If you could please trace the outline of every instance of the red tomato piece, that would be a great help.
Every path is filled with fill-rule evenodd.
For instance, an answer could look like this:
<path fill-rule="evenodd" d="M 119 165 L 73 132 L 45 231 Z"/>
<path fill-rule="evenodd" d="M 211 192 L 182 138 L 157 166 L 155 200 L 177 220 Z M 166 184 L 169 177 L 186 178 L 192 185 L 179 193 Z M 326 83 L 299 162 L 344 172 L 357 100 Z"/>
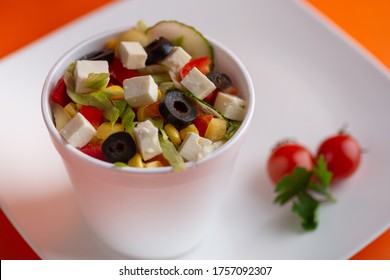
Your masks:
<path fill-rule="evenodd" d="M 139 76 L 139 73 L 135 70 L 131 70 L 124 67 L 121 61 L 118 57 L 115 57 L 112 61 L 109 66 L 109 71 L 111 76 L 117 81 L 121 84 L 123 84 L 123 80 L 134 77 Z"/>
<path fill-rule="evenodd" d="M 95 128 L 99 127 L 103 120 L 103 113 L 99 109 L 89 106 L 87 106 L 83 105 L 80 110 L 80 112 Z"/>
<path fill-rule="evenodd" d="M 215 101 L 216 98 L 219 91 L 220 90 L 215 90 L 212 92 L 202 100 L 212 105 L 214 105 Z"/>
<path fill-rule="evenodd" d="M 309 171 L 311 171 L 314 165 L 315 165 L 313 156 L 307 148 L 301 145 L 294 143 L 283 143 L 274 148 L 268 160 L 267 167 L 269 175 L 273 182 L 276 184 L 286 175 L 291 173 L 297 166 L 303 167 Z"/>
<path fill-rule="evenodd" d="M 57 103 L 63 107 L 65 107 L 68 103 L 72 101 L 68 95 L 66 85 L 62 76 L 58 81 L 53 90 L 51 94 L 51 97 L 53 101 Z"/>
<path fill-rule="evenodd" d="M 206 74 L 210 72 L 210 67 L 211 61 L 210 57 L 206 56 L 202 57 L 200 57 L 189 61 L 188 63 L 184 65 L 180 71 L 180 75 L 182 79 L 195 67 L 201 72 L 206 75 Z"/>
<path fill-rule="evenodd" d="M 145 119 L 146 118 L 162 118 L 161 113 L 160 115 L 159 105 L 160 107 L 160 102 L 156 102 L 146 106 L 144 110 Z"/>
<path fill-rule="evenodd" d="M 80 148 L 80 151 L 94 158 L 105 161 L 101 146 L 100 144 L 89 143 L 84 146 L 85 147 Z"/>
<path fill-rule="evenodd" d="M 199 134 L 202 138 L 205 135 L 207 128 L 210 122 L 213 118 L 213 115 L 209 114 L 203 114 L 199 115 L 194 119 L 193 124 L 195 125 L 199 132 Z"/>
<path fill-rule="evenodd" d="M 323 141 L 320 145 L 318 149 L 317 156 L 322 155 L 327 163 L 328 170 L 333 173 L 332 181 L 335 181 L 345 179 L 352 175 L 356 170 L 360 164 L 361 156 L 361 148 L 356 139 L 349 135 L 342 133 L 337 135 L 329 137 Z"/>

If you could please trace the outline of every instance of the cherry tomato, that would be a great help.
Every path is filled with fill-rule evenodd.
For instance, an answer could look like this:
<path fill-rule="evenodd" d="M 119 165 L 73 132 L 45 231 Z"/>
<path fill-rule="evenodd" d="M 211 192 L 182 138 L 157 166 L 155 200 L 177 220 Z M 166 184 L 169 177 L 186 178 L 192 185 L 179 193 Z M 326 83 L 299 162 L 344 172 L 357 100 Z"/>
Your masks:
<path fill-rule="evenodd" d="M 274 148 L 268 160 L 267 167 L 269 175 L 273 182 L 276 184 L 286 175 L 290 173 L 298 166 L 305 168 L 310 171 L 314 165 L 314 159 L 310 151 L 305 147 L 296 143 L 292 143 L 283 143 L 279 144 L 276 148 Z"/>
<path fill-rule="evenodd" d="M 206 75 L 209 71 L 210 73 L 210 67 L 211 61 L 210 57 L 206 56 L 202 57 L 200 57 L 192 60 L 190 61 L 181 68 L 180 72 L 180 76 L 182 79 L 195 67 L 201 72 Z"/>
<path fill-rule="evenodd" d="M 340 134 L 332 136 L 324 140 L 320 145 L 318 149 L 317 156 L 322 154 L 324 158 L 328 165 L 328 170 L 333 173 L 333 181 L 335 181 L 348 178 L 350 176 L 355 172 L 358 167 L 360 163 L 361 153 L 361 148 L 357 141 L 351 136 L 347 134 L 341 133 Z"/>

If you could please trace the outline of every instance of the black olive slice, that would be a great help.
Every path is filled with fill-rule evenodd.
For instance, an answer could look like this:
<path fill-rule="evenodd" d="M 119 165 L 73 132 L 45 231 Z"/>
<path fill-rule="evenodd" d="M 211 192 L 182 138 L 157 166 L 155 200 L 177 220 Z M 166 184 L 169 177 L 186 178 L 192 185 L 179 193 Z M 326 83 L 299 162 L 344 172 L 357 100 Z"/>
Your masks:
<path fill-rule="evenodd" d="M 123 132 L 117 132 L 110 135 L 102 144 L 102 150 L 105 160 L 112 163 L 118 162 L 122 162 L 126 163 L 135 155 L 136 151 L 136 145 L 133 139 L 129 133 L 121 131 Z"/>
<path fill-rule="evenodd" d="M 229 88 L 232 84 L 232 82 L 230 78 L 225 74 L 217 71 L 212 71 L 207 74 L 207 76 L 211 82 L 212 81 L 217 88 L 217 89 L 222 90 Z"/>
<path fill-rule="evenodd" d="M 106 48 L 101 50 L 95 51 L 81 57 L 79 60 L 106 60 L 110 64 L 114 57 L 114 49 L 110 48 Z"/>
<path fill-rule="evenodd" d="M 152 42 L 144 48 L 147 54 L 147 59 L 145 63 L 147 65 L 151 65 L 156 63 L 162 60 L 168 56 L 171 52 L 173 49 L 173 44 L 165 38 L 163 37 L 159 37 Z"/>
<path fill-rule="evenodd" d="M 178 129 L 182 129 L 192 123 L 192 122 L 196 117 L 198 113 L 196 106 L 190 97 L 187 96 L 178 90 L 174 90 L 167 93 L 161 101 L 159 107 L 160 112 L 165 121 L 173 125 Z"/>

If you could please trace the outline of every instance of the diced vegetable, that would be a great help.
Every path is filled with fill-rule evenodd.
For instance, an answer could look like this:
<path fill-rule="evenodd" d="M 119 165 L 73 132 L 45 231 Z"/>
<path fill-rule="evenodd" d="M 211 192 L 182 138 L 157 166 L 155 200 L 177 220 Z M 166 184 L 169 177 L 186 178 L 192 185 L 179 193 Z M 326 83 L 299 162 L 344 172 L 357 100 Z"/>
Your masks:
<path fill-rule="evenodd" d="M 139 76 L 138 72 L 135 70 L 126 69 L 122 64 L 122 63 L 118 57 L 115 57 L 109 66 L 109 70 L 110 74 L 115 80 L 121 84 L 123 84 L 123 81 L 126 79 L 134 77 Z"/>
<path fill-rule="evenodd" d="M 82 105 L 80 112 L 95 128 L 98 128 L 102 122 L 103 120 L 103 114 L 99 109 L 89 106 Z"/>
<path fill-rule="evenodd" d="M 187 134 L 191 132 L 199 135 L 199 131 L 198 130 L 194 124 L 191 124 L 184 128 L 179 131 L 181 139 L 184 140 L 186 138 Z"/>
<path fill-rule="evenodd" d="M 205 56 L 210 57 L 213 65 L 213 59 L 214 55 L 212 46 L 204 36 L 198 31 L 193 27 L 177 21 L 161 21 L 146 30 L 146 34 L 148 37 L 150 42 L 154 40 L 159 37 L 164 37 L 166 38 L 175 44 L 180 46 L 184 49 L 194 58 Z"/>
<path fill-rule="evenodd" d="M 193 123 L 197 128 L 200 136 L 204 137 L 205 134 L 207 129 L 210 122 L 213 118 L 213 115 L 209 114 L 199 114 L 195 119 Z"/>
<path fill-rule="evenodd" d="M 228 126 L 226 120 L 219 118 L 213 118 L 210 122 L 205 133 L 204 137 L 214 142 L 219 141 L 223 139 L 226 132 Z"/>
<path fill-rule="evenodd" d="M 68 95 L 67 92 L 66 84 L 65 83 L 63 77 L 59 79 L 52 92 L 51 95 L 52 100 L 57 103 L 63 107 L 67 105 L 68 103 L 72 101 Z"/>
<path fill-rule="evenodd" d="M 166 124 L 164 127 L 164 129 L 168 136 L 171 141 L 176 145 L 180 145 L 181 143 L 181 139 L 179 131 L 171 124 Z"/>
<path fill-rule="evenodd" d="M 100 139 L 105 140 L 107 137 L 116 132 L 123 131 L 124 131 L 124 127 L 123 124 L 119 123 L 113 125 L 110 123 L 106 122 L 102 124 L 97 128 L 96 137 Z"/>
<path fill-rule="evenodd" d="M 68 113 L 63 107 L 56 103 L 53 103 L 52 108 L 55 125 L 58 131 L 60 131 L 71 119 L 72 118 Z"/>
<path fill-rule="evenodd" d="M 90 156 L 100 160 L 104 160 L 104 156 L 101 147 L 101 145 L 96 143 L 88 143 L 88 144 L 81 148 L 80 147 L 80 151 Z"/>
<path fill-rule="evenodd" d="M 210 71 L 211 60 L 210 57 L 206 56 L 201 57 L 197 58 L 196 58 L 192 60 L 182 67 L 180 71 L 180 75 L 182 79 L 195 67 L 198 68 L 199 71 L 205 75 L 209 73 Z"/>

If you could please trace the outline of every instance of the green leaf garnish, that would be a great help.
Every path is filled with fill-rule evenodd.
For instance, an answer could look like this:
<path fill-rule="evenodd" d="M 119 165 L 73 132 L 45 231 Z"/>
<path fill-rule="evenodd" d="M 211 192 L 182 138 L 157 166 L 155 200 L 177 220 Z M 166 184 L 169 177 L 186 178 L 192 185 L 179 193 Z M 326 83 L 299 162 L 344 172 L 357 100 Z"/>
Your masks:
<path fill-rule="evenodd" d="M 327 164 L 323 156 L 324 155 L 320 155 L 317 161 L 317 165 L 313 167 L 313 174 L 319 179 L 323 186 L 329 186 L 333 175 L 330 171 L 327 170 Z"/>
<path fill-rule="evenodd" d="M 319 205 L 319 202 L 309 195 L 308 193 L 304 192 L 300 192 L 297 197 L 297 199 L 294 203 L 292 207 L 292 211 L 296 213 L 301 217 L 302 221 L 302 226 L 304 230 L 313 230 L 317 227 L 318 223 L 317 218 L 317 213 Z"/>
<path fill-rule="evenodd" d="M 292 173 L 286 175 L 280 180 L 275 189 L 277 196 L 273 202 L 282 205 L 292 200 L 292 211 L 300 217 L 302 221 L 302 228 L 307 231 L 316 229 L 318 224 L 318 216 L 317 214 L 320 203 L 327 202 L 334 202 L 335 199 L 331 193 L 329 187 L 332 178 L 332 174 L 327 168 L 326 162 L 322 156 L 320 156 L 317 161 L 311 172 L 301 167 L 296 167 Z"/>
<path fill-rule="evenodd" d="M 288 175 L 284 176 L 281 180 L 277 185 L 275 191 L 279 193 L 275 200 L 276 203 L 283 205 L 295 196 L 304 191 L 311 177 L 311 172 L 309 172 L 304 168 L 300 167 L 296 167 L 293 171 L 293 173 Z"/>

